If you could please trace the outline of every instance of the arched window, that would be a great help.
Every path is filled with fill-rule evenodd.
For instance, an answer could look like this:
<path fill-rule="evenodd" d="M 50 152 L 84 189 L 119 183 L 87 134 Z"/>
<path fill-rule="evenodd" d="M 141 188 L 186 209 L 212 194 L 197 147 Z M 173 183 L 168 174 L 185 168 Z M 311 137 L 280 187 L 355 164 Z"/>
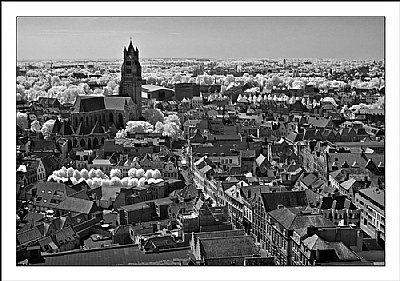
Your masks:
<path fill-rule="evenodd" d="M 86 144 L 84 139 L 81 139 L 80 142 L 80 146 L 82 147 L 86 147 Z"/>
<path fill-rule="evenodd" d="M 110 113 L 109 116 L 109 123 L 113 123 L 114 122 L 113 117 L 113 113 Z"/>
<path fill-rule="evenodd" d="M 98 140 L 99 139 L 95 138 L 93 140 L 93 148 L 97 148 L 99 143 L 98 144 Z"/>
<path fill-rule="evenodd" d="M 123 120 L 123 116 L 122 113 L 119 113 L 118 116 L 118 123 L 119 127 L 123 127 L 124 126 L 123 122 L 124 124 Z"/>

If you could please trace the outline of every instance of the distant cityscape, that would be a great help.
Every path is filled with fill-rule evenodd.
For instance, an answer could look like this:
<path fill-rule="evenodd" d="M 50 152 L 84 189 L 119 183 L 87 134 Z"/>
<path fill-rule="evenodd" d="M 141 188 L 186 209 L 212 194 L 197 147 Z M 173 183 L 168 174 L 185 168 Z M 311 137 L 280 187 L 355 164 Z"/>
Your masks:
<path fill-rule="evenodd" d="M 385 62 L 381 60 L 297 59 L 225 59 L 167 58 L 141 59 L 138 48 L 131 39 L 126 46 L 114 46 L 122 50 L 121 58 L 109 60 L 32 60 L 18 61 L 16 71 L 17 110 L 16 185 L 16 245 L 17 265 L 76 266 L 108 265 L 243 266 L 340 266 L 385 266 Z"/>

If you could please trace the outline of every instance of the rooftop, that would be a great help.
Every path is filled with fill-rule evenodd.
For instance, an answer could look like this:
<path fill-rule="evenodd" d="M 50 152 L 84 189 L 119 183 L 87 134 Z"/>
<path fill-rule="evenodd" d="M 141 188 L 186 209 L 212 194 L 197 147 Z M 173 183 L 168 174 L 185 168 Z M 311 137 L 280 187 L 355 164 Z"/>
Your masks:
<path fill-rule="evenodd" d="M 34 265 L 57 266 L 63 266 L 67 265 L 78 266 L 82 265 L 91 266 L 123 265 L 136 265 L 167 261 L 189 261 L 190 257 L 190 249 L 186 248 L 179 248 L 175 250 L 163 251 L 156 253 L 145 253 L 140 250 L 137 245 L 129 245 L 128 247 L 124 246 L 120 247 L 112 247 L 93 250 L 76 251 L 66 252 L 59 254 L 45 256 L 43 263 Z"/>
<path fill-rule="evenodd" d="M 385 193 L 383 190 L 379 190 L 375 188 L 370 188 L 366 189 L 363 189 L 359 190 L 359 194 L 360 193 L 380 204 L 381 206 L 385 206 Z"/>

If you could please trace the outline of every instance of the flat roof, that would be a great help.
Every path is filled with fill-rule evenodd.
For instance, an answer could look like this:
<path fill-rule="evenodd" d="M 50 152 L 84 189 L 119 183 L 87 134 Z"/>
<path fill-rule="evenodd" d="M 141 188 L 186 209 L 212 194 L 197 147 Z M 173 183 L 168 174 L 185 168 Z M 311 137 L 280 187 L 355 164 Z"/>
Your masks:
<path fill-rule="evenodd" d="M 55 266 L 66 266 L 64 265 L 80 266 L 84 265 L 89 266 L 126 265 L 141 265 L 169 261 L 189 261 L 190 257 L 190 248 L 181 248 L 165 251 L 161 251 L 157 253 L 145 253 L 139 249 L 137 245 L 131 245 L 126 247 L 126 246 L 109 247 L 93 250 L 84 250 L 72 252 L 67 252 L 64 254 L 58 254 L 46 256 L 45 255 L 43 263 L 38 263 L 34 265 Z"/>
<path fill-rule="evenodd" d="M 383 190 L 378 190 L 375 188 L 369 188 L 365 189 L 361 189 L 360 188 L 359 193 L 363 194 L 367 197 L 371 199 L 379 204 L 383 207 L 385 206 L 385 191 Z"/>

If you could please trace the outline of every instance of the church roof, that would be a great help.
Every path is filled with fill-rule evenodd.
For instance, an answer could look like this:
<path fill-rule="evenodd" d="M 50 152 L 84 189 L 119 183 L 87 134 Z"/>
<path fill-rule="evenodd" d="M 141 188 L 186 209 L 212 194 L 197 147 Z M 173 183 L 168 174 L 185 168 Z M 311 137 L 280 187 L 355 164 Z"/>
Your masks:
<path fill-rule="evenodd" d="M 62 126 L 62 124 L 58 118 L 55 121 L 54 125 L 53 126 L 52 133 L 59 133 L 60 130 Z"/>
<path fill-rule="evenodd" d="M 66 136 L 75 134 L 74 133 L 74 131 L 70 123 L 66 121 L 65 120 L 62 124 L 62 125 L 58 133 L 61 135 Z"/>
<path fill-rule="evenodd" d="M 104 97 L 105 107 L 105 109 L 110 110 L 125 110 L 124 107 L 124 106 L 129 104 L 129 101 L 132 99 L 129 97 L 120 97 L 116 96 L 118 97 Z"/>
<path fill-rule="evenodd" d="M 113 97 L 93 96 L 78 96 L 75 102 L 74 106 L 73 113 L 86 112 L 90 112 L 100 110 L 115 110 L 124 111 L 125 105 L 129 104 L 131 97 L 125 97 L 117 96 Z"/>
<path fill-rule="evenodd" d="M 91 128 L 88 127 L 83 124 L 83 122 L 79 122 L 81 123 L 79 124 L 77 129 L 76 130 L 75 134 L 78 135 L 87 135 L 91 133 Z"/>
<path fill-rule="evenodd" d="M 76 99 L 74 106 L 73 113 L 86 112 L 101 110 L 105 109 L 104 98 L 105 97 L 97 96 L 78 96 Z"/>
<path fill-rule="evenodd" d="M 101 134 L 105 133 L 104 128 L 100 125 L 99 121 L 96 121 L 96 123 L 92 129 L 91 134 L 97 134 L 95 133 Z"/>

